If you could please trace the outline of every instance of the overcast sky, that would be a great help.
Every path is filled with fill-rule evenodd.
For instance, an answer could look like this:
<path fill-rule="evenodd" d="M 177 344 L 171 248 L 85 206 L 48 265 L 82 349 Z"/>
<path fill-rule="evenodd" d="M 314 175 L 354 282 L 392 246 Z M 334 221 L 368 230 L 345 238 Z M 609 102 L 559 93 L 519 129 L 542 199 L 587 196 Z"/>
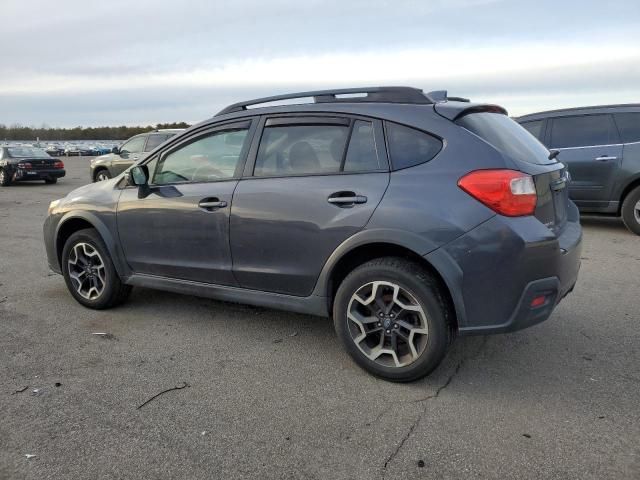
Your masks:
<path fill-rule="evenodd" d="M 1 0 L 0 52 L 0 123 L 9 124 L 64 126 L 131 125 L 178 121 L 196 122 L 211 116 L 227 104 L 254 97 L 307 89 L 372 85 L 410 85 L 429 90 L 447 89 L 450 94 L 504 105 L 513 116 L 549 108 L 607 103 L 640 102 L 640 0 L 616 1 L 509 0 L 335 1 L 233 0 L 183 0 L 167 2 L 159 0 Z"/>

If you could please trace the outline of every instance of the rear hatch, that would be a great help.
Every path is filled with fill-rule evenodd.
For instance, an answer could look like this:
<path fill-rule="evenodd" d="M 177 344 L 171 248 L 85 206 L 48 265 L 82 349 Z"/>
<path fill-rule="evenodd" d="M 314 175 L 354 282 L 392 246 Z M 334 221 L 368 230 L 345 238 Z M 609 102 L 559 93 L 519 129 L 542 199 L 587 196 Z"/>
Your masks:
<path fill-rule="evenodd" d="M 549 157 L 549 151 L 532 135 L 516 122 L 503 113 L 495 110 L 483 111 L 476 106 L 472 110 L 462 111 L 455 120 L 457 124 L 467 129 L 490 144 L 514 163 L 514 169 L 532 176 L 535 184 L 538 198 L 534 215 L 551 230 L 558 235 L 563 231 L 567 221 L 567 215 L 569 202 L 568 191 L 569 176 L 565 165 Z"/>

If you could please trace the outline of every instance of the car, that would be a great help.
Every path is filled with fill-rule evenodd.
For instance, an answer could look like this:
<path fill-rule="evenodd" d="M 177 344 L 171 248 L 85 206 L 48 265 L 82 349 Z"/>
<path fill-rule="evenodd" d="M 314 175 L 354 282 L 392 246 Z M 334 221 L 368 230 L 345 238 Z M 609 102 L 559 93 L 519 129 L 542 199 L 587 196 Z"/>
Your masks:
<path fill-rule="evenodd" d="M 95 155 L 105 155 L 110 153 L 113 151 L 113 147 L 105 146 L 107 145 L 103 145 L 99 144 L 101 145 L 97 145 L 92 148 L 94 156 Z"/>
<path fill-rule="evenodd" d="M 81 145 L 66 145 L 64 151 L 64 155 L 68 157 L 71 156 L 91 156 L 93 153 L 91 149 L 85 146 Z"/>
<path fill-rule="evenodd" d="M 122 146 L 113 148 L 110 153 L 98 157 L 93 159 L 90 164 L 90 179 L 94 182 L 107 180 L 118 175 L 127 169 L 149 152 L 173 136 L 183 131 L 183 129 L 159 129 L 134 136 L 127 140 Z"/>
<path fill-rule="evenodd" d="M 53 144 L 49 144 L 46 148 L 45 150 L 48 155 L 53 156 L 60 156 L 64 155 L 65 152 L 65 148 L 64 148 L 59 145 Z"/>
<path fill-rule="evenodd" d="M 45 246 L 50 267 L 63 276 L 71 296 L 87 308 L 104 309 L 123 303 L 134 285 L 333 318 L 336 333 L 356 363 L 374 375 L 393 381 L 411 381 L 428 374 L 440 364 L 455 336 L 511 332 L 546 321 L 560 300 L 573 289 L 579 272 L 582 234 L 577 207 L 568 199 L 566 167 L 500 107 L 409 87 L 373 87 L 295 93 L 233 104 L 211 118 L 175 136 L 118 177 L 83 187 L 51 203 L 44 225 Z"/>
<path fill-rule="evenodd" d="M 572 178 L 569 193 L 581 212 L 588 214 L 621 216 L 628 230 L 640 236 L 640 104 L 616 105 L 593 106 L 555 110 L 530 114 L 517 118 L 518 122 L 551 150 L 559 152 L 557 159 L 566 164 Z"/>
<path fill-rule="evenodd" d="M 42 148 L 19 146 L 4 146 L 0 148 L 0 186 L 6 187 L 15 182 L 38 180 L 43 180 L 48 184 L 52 184 L 56 183 L 58 179 L 65 176 L 65 171 L 63 162 L 48 155 Z"/>

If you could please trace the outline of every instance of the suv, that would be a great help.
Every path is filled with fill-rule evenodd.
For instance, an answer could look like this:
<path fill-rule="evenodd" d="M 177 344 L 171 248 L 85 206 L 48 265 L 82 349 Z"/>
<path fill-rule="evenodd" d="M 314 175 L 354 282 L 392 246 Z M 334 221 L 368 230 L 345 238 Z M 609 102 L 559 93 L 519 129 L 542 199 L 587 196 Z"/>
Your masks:
<path fill-rule="evenodd" d="M 324 316 L 332 316 L 339 337 L 354 360 L 372 374 L 394 381 L 409 381 L 426 375 L 439 364 L 456 334 L 483 334 L 514 331 L 544 321 L 575 284 L 579 269 L 582 232 L 577 208 L 568 198 L 566 168 L 550 156 L 549 151 L 497 106 L 474 103 L 408 87 L 379 87 L 289 94 L 235 104 L 166 142 L 119 178 L 80 188 L 50 205 L 43 232 L 50 267 L 63 275 L 71 295 L 82 305 L 100 310 L 124 301 L 133 285 Z M 265 103 L 311 97 L 315 103 L 258 107 Z"/>
<path fill-rule="evenodd" d="M 633 232 L 640 235 L 640 104 L 630 104 L 574 108 L 550 111 L 521 116 L 517 120 L 525 128 L 549 148 L 559 151 L 558 159 L 567 165 L 571 175 L 570 197 L 574 200 L 581 212 L 622 216 L 625 225 Z"/>
<path fill-rule="evenodd" d="M 113 147 L 111 153 L 97 157 L 90 162 L 90 175 L 92 182 L 102 181 L 107 180 L 118 175 L 131 166 L 149 152 L 153 150 L 160 145 L 173 136 L 183 131 L 183 129 L 160 129 L 134 136 L 129 139 L 120 147 Z"/>

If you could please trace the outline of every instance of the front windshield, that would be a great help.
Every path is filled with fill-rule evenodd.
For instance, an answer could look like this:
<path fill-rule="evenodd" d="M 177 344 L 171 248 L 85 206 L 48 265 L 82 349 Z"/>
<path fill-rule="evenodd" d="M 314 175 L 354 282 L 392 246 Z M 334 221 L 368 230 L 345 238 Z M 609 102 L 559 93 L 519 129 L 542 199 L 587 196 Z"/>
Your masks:
<path fill-rule="evenodd" d="M 27 158 L 25 157 L 34 158 L 49 158 L 49 155 L 42 149 L 30 147 L 9 147 L 8 150 L 9 156 L 13 158 Z"/>

